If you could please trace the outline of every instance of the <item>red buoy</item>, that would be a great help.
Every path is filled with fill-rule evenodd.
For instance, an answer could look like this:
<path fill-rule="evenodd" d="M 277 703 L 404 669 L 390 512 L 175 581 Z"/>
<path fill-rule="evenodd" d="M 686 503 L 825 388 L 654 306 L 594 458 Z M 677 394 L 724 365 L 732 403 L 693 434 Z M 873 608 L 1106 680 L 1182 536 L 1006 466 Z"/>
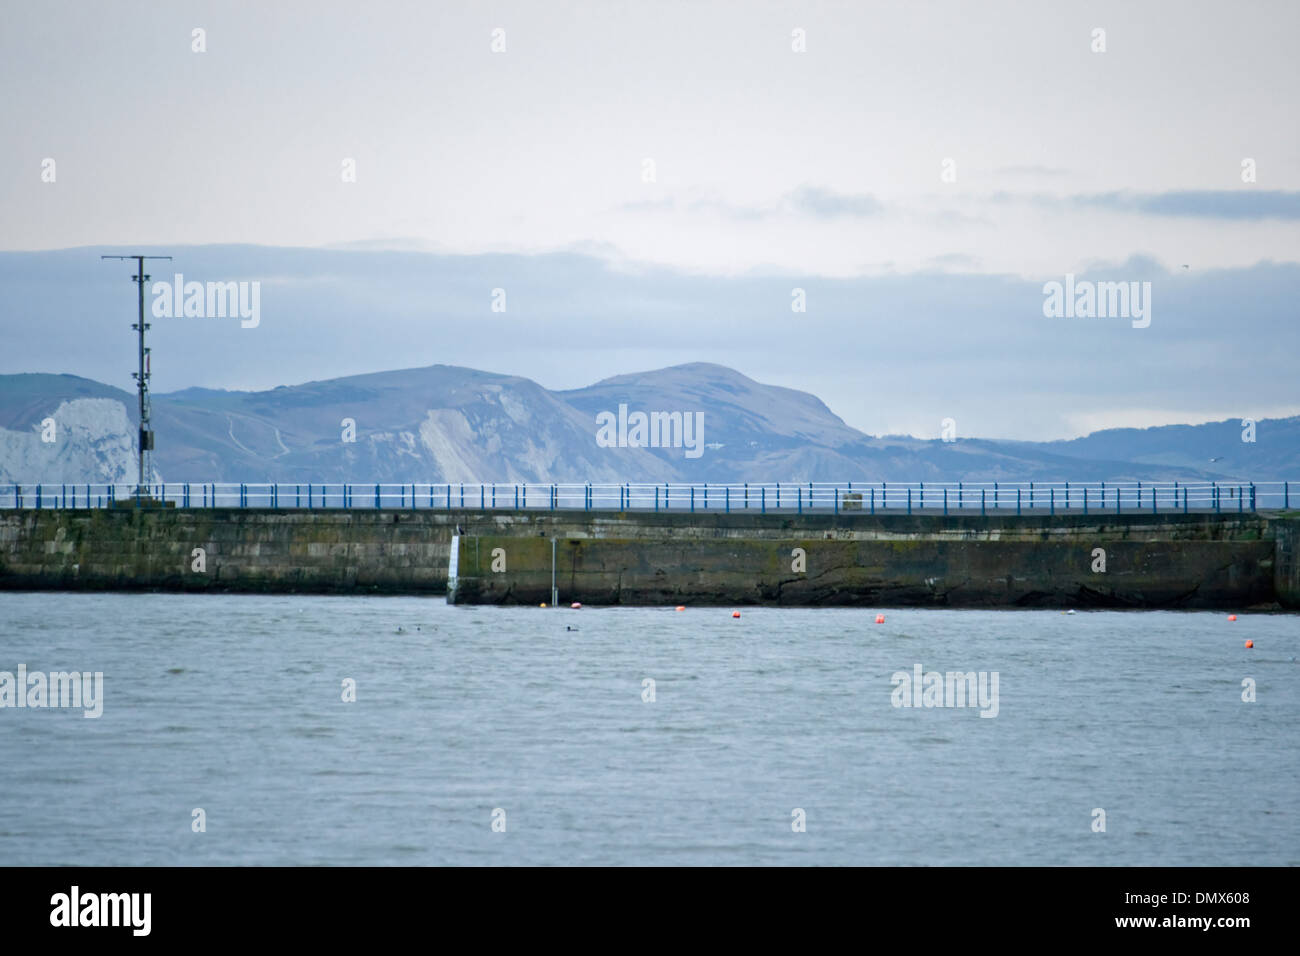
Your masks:
<path fill-rule="evenodd" d="M 573 602 L 571 605 L 571 609 L 580 609 L 582 606 L 580 602 Z"/>
<path fill-rule="evenodd" d="M 681 612 L 685 611 L 685 606 L 678 605 L 675 609 L 677 612 Z"/>
<path fill-rule="evenodd" d="M 881 624 L 885 623 L 885 616 L 882 614 L 878 614 L 875 619 L 875 624 Z"/>
<path fill-rule="evenodd" d="M 1248 648 L 1253 648 L 1254 644 L 1253 645 L 1253 640 L 1247 640 L 1245 643 L 1245 647 Z"/>
<path fill-rule="evenodd" d="M 734 618 L 738 618 L 741 616 L 739 611 L 733 611 L 732 616 Z"/>
<path fill-rule="evenodd" d="M 1230 622 L 1234 622 L 1237 620 L 1237 616 L 1235 614 L 1231 614 L 1227 617 Z"/>

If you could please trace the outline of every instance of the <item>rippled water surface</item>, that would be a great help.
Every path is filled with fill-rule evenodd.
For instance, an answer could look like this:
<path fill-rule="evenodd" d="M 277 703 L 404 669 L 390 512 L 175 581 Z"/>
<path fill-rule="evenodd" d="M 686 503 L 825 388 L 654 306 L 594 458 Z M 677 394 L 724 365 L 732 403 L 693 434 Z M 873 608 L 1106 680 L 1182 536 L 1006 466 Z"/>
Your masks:
<path fill-rule="evenodd" d="M 731 609 L 452 608 L 433 598 L 0 593 L 0 671 L 103 671 L 103 716 L 86 720 L 80 710 L 0 709 L 0 864 L 1300 864 L 1299 616 L 1216 613 L 891 610 L 875 625 L 877 610 Z M 923 670 L 998 672 L 998 716 L 982 719 L 979 708 L 894 707 L 891 675 Z M 206 814 L 206 832 L 192 832 L 193 809 Z M 1242 702 L 1245 678 L 1255 680 L 1256 702 Z M 1106 832 L 1092 832 L 1095 808 L 1105 810 Z M 795 808 L 804 810 L 807 832 L 792 832 Z M 346 678 L 356 681 L 356 702 L 341 700 Z M 496 809 L 504 811 L 505 833 L 491 827 Z"/>

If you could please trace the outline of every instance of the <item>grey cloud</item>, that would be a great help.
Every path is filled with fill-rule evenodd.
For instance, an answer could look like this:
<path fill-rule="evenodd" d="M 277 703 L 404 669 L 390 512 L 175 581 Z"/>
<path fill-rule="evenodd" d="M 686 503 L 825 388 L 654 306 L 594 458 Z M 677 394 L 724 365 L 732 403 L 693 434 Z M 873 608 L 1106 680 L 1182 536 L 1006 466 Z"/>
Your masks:
<path fill-rule="evenodd" d="M 1300 192 L 1292 191 L 1242 189 L 1238 190 L 1188 190 L 1153 193 L 1114 192 L 1073 196 L 1071 201 L 1080 206 L 1151 215 L 1249 221 L 1269 219 L 1300 220 Z"/>
<path fill-rule="evenodd" d="M 805 185 L 787 193 L 773 204 L 740 204 L 713 197 L 697 198 L 681 207 L 671 196 L 663 199 L 623 203 L 619 208 L 630 212 L 649 212 L 672 211 L 683 208 L 690 212 L 713 214 L 738 222 L 749 222 L 768 219 L 781 215 L 795 215 L 821 220 L 848 218 L 865 218 L 879 215 L 885 210 L 884 204 L 870 194 L 841 193 L 821 187 Z"/>
<path fill-rule="evenodd" d="M 837 193 L 820 187 L 804 186 L 787 195 L 786 202 L 796 211 L 821 219 L 848 217 L 858 218 L 876 216 L 883 212 L 884 206 L 879 200 L 868 194 L 853 194 Z"/>

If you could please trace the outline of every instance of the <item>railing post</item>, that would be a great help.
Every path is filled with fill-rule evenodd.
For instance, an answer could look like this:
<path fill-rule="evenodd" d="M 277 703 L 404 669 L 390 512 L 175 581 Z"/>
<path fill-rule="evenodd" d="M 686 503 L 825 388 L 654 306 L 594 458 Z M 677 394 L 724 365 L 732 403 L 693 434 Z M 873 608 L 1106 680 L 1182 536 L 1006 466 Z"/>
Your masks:
<path fill-rule="evenodd" d="M 946 517 L 948 514 L 948 489 L 945 487 L 943 490 L 943 513 Z"/>
<path fill-rule="evenodd" d="M 1088 514 L 1088 489 L 1085 484 L 1083 491 L 1083 513 L 1086 517 Z"/>
<path fill-rule="evenodd" d="M 655 512 L 657 513 L 659 510 L 659 489 L 656 483 L 655 490 Z"/>
<path fill-rule="evenodd" d="M 874 486 L 870 490 L 870 512 L 874 517 L 876 510 L 875 505 Z"/>
<path fill-rule="evenodd" d="M 963 490 L 963 483 L 959 480 L 958 487 L 958 509 L 961 510 L 963 506 L 964 493 Z"/>
<path fill-rule="evenodd" d="M 1289 481 L 1284 481 L 1284 508 L 1289 509 Z"/>
<path fill-rule="evenodd" d="M 924 482 L 919 482 L 919 506 L 920 510 L 924 511 Z"/>
<path fill-rule="evenodd" d="M 995 510 L 997 510 L 999 506 L 999 489 L 998 482 L 995 481 L 994 484 L 995 501 L 994 502 Z"/>
<path fill-rule="evenodd" d="M 1031 510 L 1034 508 L 1034 484 L 1031 480 L 1029 483 L 1029 506 Z"/>
<path fill-rule="evenodd" d="M 1253 480 L 1250 484 L 1250 489 L 1251 493 L 1250 497 L 1251 501 L 1251 511 L 1256 512 L 1256 488 Z"/>
<path fill-rule="evenodd" d="M 1049 515 L 1054 516 L 1055 514 L 1054 487 L 1049 488 Z"/>
<path fill-rule="evenodd" d="M 1188 511 L 1188 490 L 1185 485 L 1182 489 L 1183 508 L 1183 512 L 1185 515 Z"/>
<path fill-rule="evenodd" d="M 725 509 L 726 513 L 729 513 L 729 485 L 724 490 L 724 495 Z"/>
<path fill-rule="evenodd" d="M 907 489 L 906 508 L 906 513 L 911 516 L 912 512 L 912 493 L 909 485 Z"/>
<path fill-rule="evenodd" d="M 882 495 L 881 504 L 882 510 L 887 510 L 887 483 L 882 480 Z"/>
<path fill-rule="evenodd" d="M 803 510 L 802 489 L 800 485 L 797 489 L 797 513 L 801 515 Z"/>
<path fill-rule="evenodd" d="M 987 489 L 981 488 L 981 515 L 986 517 L 986 493 Z"/>
<path fill-rule="evenodd" d="M 765 486 L 761 486 L 761 514 L 766 514 L 765 501 Z"/>
<path fill-rule="evenodd" d="M 1022 514 L 1021 507 L 1021 498 L 1022 490 L 1017 486 L 1016 493 L 1016 512 L 1018 516 Z"/>

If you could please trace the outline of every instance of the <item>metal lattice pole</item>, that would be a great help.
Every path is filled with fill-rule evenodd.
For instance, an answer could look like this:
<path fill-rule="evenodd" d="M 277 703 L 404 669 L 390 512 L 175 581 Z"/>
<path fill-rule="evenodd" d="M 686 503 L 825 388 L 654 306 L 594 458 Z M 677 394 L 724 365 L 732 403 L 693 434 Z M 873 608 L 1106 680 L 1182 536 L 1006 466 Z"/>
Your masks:
<path fill-rule="evenodd" d="M 131 327 L 138 331 L 138 356 L 139 370 L 132 376 L 137 380 L 139 404 L 138 465 L 137 499 L 142 493 L 147 494 L 147 487 L 152 477 L 151 454 L 154 447 L 154 436 L 151 426 L 151 406 L 148 383 L 151 374 L 149 357 L 150 351 L 145 344 L 145 332 L 151 326 L 144 320 L 144 285 L 151 277 L 143 272 L 143 263 L 146 259 L 171 260 L 171 256 L 147 256 L 143 255 L 107 256 L 100 259 L 135 260 L 137 264 L 137 273 L 131 278 L 138 284 L 138 322 Z"/>

